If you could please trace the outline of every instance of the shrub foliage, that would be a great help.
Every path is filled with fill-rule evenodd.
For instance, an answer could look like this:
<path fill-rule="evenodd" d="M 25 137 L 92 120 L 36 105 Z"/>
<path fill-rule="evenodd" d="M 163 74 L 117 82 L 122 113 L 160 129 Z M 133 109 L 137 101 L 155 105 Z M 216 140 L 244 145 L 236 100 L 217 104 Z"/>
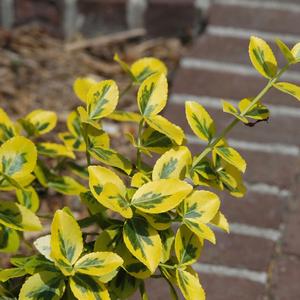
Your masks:
<path fill-rule="evenodd" d="M 44 299 L 127 299 L 138 289 L 142 299 L 148 299 L 144 281 L 149 277 L 164 281 L 170 288 L 170 298 L 178 299 L 179 289 L 186 300 L 205 300 L 205 294 L 193 265 L 197 261 L 206 242 L 216 243 L 214 229 L 218 228 L 229 233 L 229 223 L 222 213 L 220 199 L 211 189 L 226 190 L 235 197 L 242 197 L 246 190 L 241 176 L 246 171 L 246 162 L 238 152 L 227 143 L 226 136 L 235 125 L 241 122 L 249 126 L 269 118 L 269 109 L 259 101 L 273 87 L 300 100 L 300 87 L 291 83 L 279 81 L 282 74 L 292 65 L 300 61 L 300 42 L 290 50 L 282 41 L 277 40 L 277 44 L 286 59 L 286 65 L 279 69 L 271 48 L 261 38 L 251 37 L 249 47 L 250 59 L 256 70 L 267 79 L 266 85 L 257 96 L 243 99 L 237 105 L 223 100 L 223 111 L 233 116 L 232 122 L 218 134 L 214 121 L 205 108 L 195 101 L 187 101 L 185 105 L 186 119 L 194 135 L 205 145 L 202 151 L 193 156 L 187 145 L 184 131 L 160 114 L 167 103 L 168 93 L 167 70 L 162 62 L 154 58 L 143 58 L 129 66 L 116 55 L 115 59 L 129 76 L 131 84 L 120 94 L 116 81 L 108 80 L 97 82 L 89 78 L 78 78 L 74 84 L 74 92 L 83 104 L 70 113 L 66 123 L 68 131 L 59 133 L 60 142 L 45 142 L 45 135 L 55 128 L 57 121 L 57 113 L 38 109 L 14 123 L 1 108 L 0 114 L 0 186 L 2 197 L 0 203 L 0 252 L 5 253 L 16 253 L 26 231 L 43 231 L 33 243 L 35 251 L 31 256 L 12 256 L 10 262 L 13 267 L 0 270 L 0 289 L 1 299 L 19 299 L 23 300 Z M 43 228 L 40 219 L 47 217 L 39 214 L 40 199 L 49 189 L 61 194 L 79 196 L 82 204 L 87 208 L 89 216 L 77 221 L 69 207 L 57 210 L 51 217 L 51 228 Z M 127 137 L 136 153 L 136 158 L 131 160 L 110 146 L 110 137 L 103 125 L 105 119 L 136 124 L 136 135 L 128 132 Z M 133 88 L 137 90 L 137 112 L 116 110 L 118 102 L 125 92 Z M 145 161 L 145 156 L 152 157 L 153 166 Z M 79 161 L 78 157 L 86 157 L 86 162 Z M 87 231 L 91 225 L 94 232 Z"/>

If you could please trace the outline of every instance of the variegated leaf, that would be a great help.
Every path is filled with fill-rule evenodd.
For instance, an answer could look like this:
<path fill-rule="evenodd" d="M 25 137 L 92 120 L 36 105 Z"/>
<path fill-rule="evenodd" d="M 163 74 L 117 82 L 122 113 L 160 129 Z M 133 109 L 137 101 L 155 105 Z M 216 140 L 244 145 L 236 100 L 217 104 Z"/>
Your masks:
<path fill-rule="evenodd" d="M 159 73 L 151 76 L 146 79 L 141 85 L 138 91 L 137 100 L 138 98 L 138 106 L 141 113 L 144 117 L 151 117 L 157 115 L 165 106 L 167 101 L 168 91 L 168 85 L 166 77 L 164 74 L 159 74 Z"/>
<path fill-rule="evenodd" d="M 140 261 L 147 266 L 152 273 L 155 271 L 160 261 L 162 253 L 162 247 L 161 240 L 157 231 L 150 226 L 143 218 L 139 217 L 134 218 L 126 221 L 123 230 L 123 238 L 126 246 L 131 253 Z"/>
<path fill-rule="evenodd" d="M 275 57 L 270 47 L 265 41 L 260 38 L 252 36 L 250 39 L 249 50 L 249 55 L 252 63 L 256 70 L 263 76 L 267 78 L 272 78 L 276 75 L 277 71 L 277 62 Z"/>
<path fill-rule="evenodd" d="M 176 207 L 192 190 L 192 186 L 185 182 L 178 179 L 172 179 L 160 179 L 156 181 L 148 183 L 139 188 L 132 198 L 131 204 L 143 212 L 153 214 L 162 213 L 168 211 Z"/>

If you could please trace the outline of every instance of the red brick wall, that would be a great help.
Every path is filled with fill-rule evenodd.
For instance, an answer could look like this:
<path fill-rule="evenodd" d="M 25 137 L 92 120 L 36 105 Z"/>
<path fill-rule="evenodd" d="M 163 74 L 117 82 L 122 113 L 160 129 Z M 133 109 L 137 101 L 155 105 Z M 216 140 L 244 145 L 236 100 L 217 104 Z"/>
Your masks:
<path fill-rule="evenodd" d="M 34 22 L 41 24 L 52 33 L 59 36 L 65 36 L 69 37 L 73 34 L 79 31 L 88 36 L 94 35 L 98 33 L 125 30 L 132 24 L 137 23 L 129 19 L 137 17 L 143 21 L 143 25 L 152 36 L 162 35 L 167 36 L 192 36 L 197 29 L 198 22 L 197 18 L 198 14 L 195 4 L 195 0 L 140 0 L 140 2 L 128 0 L 0 0 L 0 26 L 1 24 L 1 3 L 10 3 L 14 16 L 11 23 L 16 26 Z M 145 10 L 138 9 L 136 6 L 141 7 L 141 3 L 145 3 Z"/>

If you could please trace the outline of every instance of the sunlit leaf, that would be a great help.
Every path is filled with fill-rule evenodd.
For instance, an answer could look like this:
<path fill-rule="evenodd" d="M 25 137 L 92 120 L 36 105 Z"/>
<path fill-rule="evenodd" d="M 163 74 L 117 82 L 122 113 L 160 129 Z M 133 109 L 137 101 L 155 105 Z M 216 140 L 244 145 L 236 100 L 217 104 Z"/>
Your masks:
<path fill-rule="evenodd" d="M 136 80 L 135 76 L 133 74 L 130 69 L 129 65 L 127 63 L 120 59 L 119 55 L 116 53 L 114 56 L 114 61 L 118 62 L 121 67 L 123 70 L 125 72 L 130 76 L 131 80 L 135 82 Z"/>
<path fill-rule="evenodd" d="M 37 158 L 37 153 L 36 149 L 34 145 L 30 140 L 26 138 L 21 136 L 17 136 L 12 138 L 1 145 L 0 150 L 0 178 L 2 173 L 16 180 L 18 180 L 30 174 L 33 170 L 35 166 Z"/>
<path fill-rule="evenodd" d="M 19 204 L 7 201 L 2 200 L 0 203 L 0 223 L 10 228 L 22 231 L 38 231 L 42 229 L 42 226 L 37 216 L 30 210 L 23 206 Z"/>
<path fill-rule="evenodd" d="M 39 143 L 35 146 L 37 146 L 37 150 L 39 154 L 51 157 L 61 157 L 59 156 L 75 159 L 75 157 L 74 153 L 65 146 L 60 144 L 52 143 Z"/>
<path fill-rule="evenodd" d="M 116 254 L 112 252 L 94 252 L 85 255 L 79 259 L 76 263 L 74 267 L 76 272 L 94 276 L 102 276 L 107 274 L 113 271 L 122 265 L 123 261 L 121 257 Z"/>
<path fill-rule="evenodd" d="M 132 294 L 136 291 L 140 283 L 140 280 L 130 275 L 126 272 L 124 270 L 120 270 L 117 275 L 109 284 L 109 286 L 112 296 L 118 299 L 129 299 Z"/>
<path fill-rule="evenodd" d="M 108 115 L 107 118 L 117 121 L 122 122 L 131 122 L 138 123 L 140 122 L 142 118 L 140 114 L 133 112 L 123 111 L 119 111 L 115 110 L 112 114 Z"/>
<path fill-rule="evenodd" d="M 118 102 L 119 94 L 118 88 L 114 80 L 105 80 L 91 86 L 88 93 L 87 98 L 87 111 L 90 119 L 94 120 L 97 119 L 102 118 L 109 115 L 114 111 L 116 106 Z"/>
<path fill-rule="evenodd" d="M 39 109 L 33 111 L 25 117 L 25 123 L 22 123 L 23 126 L 25 126 L 25 130 L 30 134 L 38 135 L 42 135 L 49 132 L 54 128 L 55 128 L 57 121 L 57 116 L 55 112 Z M 25 124 L 28 122 L 30 124 Z"/>
<path fill-rule="evenodd" d="M 157 115 L 150 118 L 146 118 L 146 121 L 149 126 L 153 129 L 161 133 L 166 136 L 170 139 L 174 141 L 177 145 L 181 145 L 182 144 L 185 137 L 183 130 L 178 126 L 172 123 L 168 120 L 160 115 Z"/>
<path fill-rule="evenodd" d="M 300 58 L 300 41 L 299 43 L 295 44 L 291 51 L 293 55 L 294 59 L 295 58 L 298 62 Z"/>
<path fill-rule="evenodd" d="M 140 172 L 135 173 L 132 177 L 131 184 L 132 188 L 133 187 L 139 188 L 140 187 L 146 183 L 150 181 L 151 181 L 149 177 L 148 177 L 144 174 Z"/>
<path fill-rule="evenodd" d="M 168 91 L 168 85 L 166 77 L 164 74 L 154 74 L 146 79 L 141 85 L 138 91 L 137 100 L 138 98 L 138 106 L 140 111 L 143 116 L 148 117 L 154 116 L 158 114 L 165 106 L 167 101 Z"/>
<path fill-rule="evenodd" d="M 165 213 L 151 214 L 150 214 L 139 212 L 139 214 L 143 216 L 149 223 L 151 226 L 157 230 L 164 230 L 168 229 L 171 225 L 172 221 L 172 218 L 170 214 L 166 212 Z"/>
<path fill-rule="evenodd" d="M 122 181 L 115 173 L 108 169 L 100 166 L 91 166 L 88 168 L 89 174 L 89 184 L 91 191 L 96 199 L 104 206 L 110 209 L 119 213 L 126 218 L 132 218 L 132 211 L 130 207 L 130 203 L 126 200 L 126 187 Z"/>
<path fill-rule="evenodd" d="M 87 77 L 81 77 L 76 79 L 73 85 L 73 89 L 76 95 L 81 101 L 86 102 L 87 102 L 87 95 L 90 88 L 97 83 L 94 79 Z"/>
<path fill-rule="evenodd" d="M 16 135 L 16 131 L 13 123 L 8 116 L 4 110 L 0 108 L 0 144 L 11 138 Z"/>
<path fill-rule="evenodd" d="M 300 86 L 298 86 L 294 84 L 286 82 L 277 82 L 279 83 L 275 83 L 274 86 L 281 91 L 290 95 L 294 97 L 298 100 L 300 101 Z"/>
<path fill-rule="evenodd" d="M 239 170 L 242 172 L 245 172 L 246 168 L 246 163 L 245 161 L 239 153 L 234 149 L 231 147 L 224 146 L 220 147 L 215 147 L 214 150 L 218 155 L 222 157 L 225 161 L 234 166 Z"/>
<path fill-rule="evenodd" d="M 63 278 L 58 273 L 52 272 L 48 272 L 44 271 L 44 272 L 37 273 L 27 279 L 23 285 L 20 292 L 19 299 L 22 300 L 38 300 L 42 299 L 53 300 L 58 300 L 62 297 L 65 290 L 65 284 Z"/>
<path fill-rule="evenodd" d="M 50 234 L 41 237 L 35 240 L 33 244 L 34 244 L 35 247 L 39 252 L 40 253 L 49 260 L 52 261 L 54 261 L 53 260 L 50 255 L 51 255 L 51 236 Z"/>
<path fill-rule="evenodd" d="M 153 169 L 152 178 L 154 180 L 172 178 L 184 179 L 186 170 L 188 166 L 192 160 L 190 150 L 186 147 L 182 146 L 177 149 L 172 149 L 163 154 L 156 162 Z"/>
<path fill-rule="evenodd" d="M 148 224 L 143 218 L 137 217 L 126 221 L 123 230 L 123 236 L 125 244 L 128 249 L 135 257 L 149 268 L 151 272 L 155 271 L 159 263 L 162 253 L 162 247 L 161 240 L 157 231 L 150 226 Z"/>
<path fill-rule="evenodd" d="M 26 271 L 24 269 L 20 268 L 6 268 L 8 269 L 0 270 L 0 282 L 5 282 L 12 278 L 15 278 L 24 276 L 26 273 Z M 3 299 L 6 300 L 6 298 Z"/>
<path fill-rule="evenodd" d="M 211 192 L 202 190 L 200 191 L 195 191 L 192 195 L 185 199 L 183 203 L 180 206 L 178 211 L 182 218 L 184 224 L 192 231 L 201 238 L 209 239 L 212 243 L 215 239 L 214 235 L 210 229 L 205 224 L 211 221 L 215 216 L 219 209 L 220 205 L 220 201 L 217 195 Z"/>
<path fill-rule="evenodd" d="M 86 150 L 86 146 L 83 140 L 83 139 L 80 138 L 75 136 L 68 132 L 62 132 L 64 133 L 59 133 L 58 136 L 68 149 L 75 151 L 80 151 L 82 152 Z"/>
<path fill-rule="evenodd" d="M 61 210 L 57 210 L 54 216 L 53 221 L 51 227 L 51 253 L 50 255 L 65 276 L 74 274 L 73 265 L 77 260 L 81 254 L 83 249 L 83 243 L 81 231 L 79 226 L 74 218 L 67 213 Z"/>
<path fill-rule="evenodd" d="M 122 170 L 126 173 L 128 174 L 131 172 L 132 168 L 130 161 L 121 154 L 116 151 L 112 149 L 101 147 L 93 147 L 89 149 L 89 151 L 94 158 L 100 161 L 105 164 L 118 168 Z"/>
<path fill-rule="evenodd" d="M 290 63 L 294 61 L 295 59 L 293 54 L 289 48 L 284 42 L 277 38 L 276 40 L 275 38 L 275 41 L 281 52 L 287 61 L 288 62 Z"/>
<path fill-rule="evenodd" d="M 71 277 L 69 283 L 70 283 L 70 287 L 75 297 L 79 300 L 83 299 L 88 300 L 109 300 L 111 299 L 107 290 L 105 286 L 100 280 L 99 278 L 90 276 L 85 274 L 76 274 L 75 276 Z"/>
<path fill-rule="evenodd" d="M 176 270 L 176 276 L 178 284 L 179 287 L 186 300 L 204 300 L 206 299 L 204 290 L 203 289 L 200 283 L 197 275 L 184 270 L 178 269 L 180 270 Z"/>
<path fill-rule="evenodd" d="M 33 187 L 29 186 L 29 187 L 21 189 L 19 189 L 16 191 L 16 195 L 19 203 L 21 204 L 32 211 L 35 212 L 38 210 L 39 206 L 39 197 L 37 193 Z"/>
<path fill-rule="evenodd" d="M 20 239 L 19 235 L 16 230 L 12 229 L 2 225 L 0 225 L 0 253 L 12 253 L 16 252 L 19 248 L 20 244 Z"/>
<path fill-rule="evenodd" d="M 150 127 L 148 127 L 143 133 L 141 139 L 141 144 L 143 148 L 156 153 L 162 154 L 171 148 L 175 145 L 171 139 L 167 136 L 155 130 Z"/>
<path fill-rule="evenodd" d="M 197 261 L 200 255 L 202 247 L 202 244 L 200 240 L 197 235 L 194 234 L 189 228 L 184 225 L 182 225 L 177 231 L 176 235 L 175 244 L 175 250 L 176 256 L 180 265 L 188 265 L 192 264 Z"/>
<path fill-rule="evenodd" d="M 154 74 L 162 74 L 167 75 L 167 69 L 164 63 L 158 59 L 153 57 L 145 57 L 136 61 L 132 64 L 130 69 L 132 73 L 138 82 L 142 83 L 145 79 Z"/>
<path fill-rule="evenodd" d="M 215 216 L 210 222 L 210 223 L 228 233 L 229 233 L 230 229 L 229 223 L 228 222 L 225 216 L 219 211 Z"/>
<path fill-rule="evenodd" d="M 176 207 L 192 190 L 192 186 L 185 182 L 178 179 L 172 179 L 160 179 L 156 181 L 148 183 L 139 188 L 132 198 L 131 204 L 140 210 L 146 213 L 155 213 L 153 214 L 162 213 L 168 211 Z"/>
<path fill-rule="evenodd" d="M 249 55 L 252 63 L 256 70 L 263 76 L 267 78 L 272 78 L 276 75 L 277 71 L 277 62 L 272 50 L 268 44 L 263 40 L 257 37 L 252 36 L 250 39 L 249 48 Z"/>
<path fill-rule="evenodd" d="M 252 99 L 245 98 L 241 100 L 238 105 L 241 112 L 242 113 L 246 111 L 247 109 L 247 113 L 244 114 L 245 117 L 248 117 L 257 120 L 265 120 L 270 117 L 269 116 L 270 114 L 268 108 L 259 102 L 258 102 L 253 105 L 252 100 Z M 251 107 L 250 109 L 248 108 Z"/>
<path fill-rule="evenodd" d="M 189 124 L 192 130 L 199 138 L 204 140 L 206 141 L 210 141 L 214 135 L 215 133 L 215 125 L 213 120 L 208 113 L 203 107 L 203 106 L 196 102 L 192 101 L 187 101 L 185 104 L 186 113 L 186 117 Z"/>
<path fill-rule="evenodd" d="M 162 247 L 162 253 L 161 262 L 164 263 L 170 259 L 171 253 L 171 252 L 175 238 L 173 231 L 170 227 L 169 229 L 161 231 L 159 231 L 160 239 L 161 237 Z"/>
<path fill-rule="evenodd" d="M 226 101 L 223 100 L 222 103 L 223 108 L 223 112 L 231 114 L 240 120 L 245 123 L 248 123 L 248 121 L 246 117 L 240 115 L 240 114 L 236 108 L 230 103 Z"/>

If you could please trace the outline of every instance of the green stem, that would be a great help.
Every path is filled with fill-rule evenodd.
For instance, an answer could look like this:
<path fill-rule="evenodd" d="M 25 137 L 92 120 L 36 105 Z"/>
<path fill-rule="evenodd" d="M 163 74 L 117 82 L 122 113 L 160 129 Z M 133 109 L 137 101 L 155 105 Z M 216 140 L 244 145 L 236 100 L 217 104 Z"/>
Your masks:
<path fill-rule="evenodd" d="M 139 287 L 141 298 L 141 300 L 149 300 L 149 298 L 147 294 L 145 289 L 145 285 L 143 281 L 142 281 Z"/>
<path fill-rule="evenodd" d="M 193 163 L 193 167 L 194 167 L 202 161 L 214 148 L 239 122 L 239 119 L 235 118 L 221 133 L 221 134 L 211 141 L 203 151 L 197 158 Z M 290 64 L 287 64 L 286 66 L 281 69 L 275 77 L 269 80 L 267 84 L 260 92 L 252 101 L 249 105 L 241 114 L 241 116 L 245 116 L 258 101 L 272 88 L 273 84 L 277 82 L 277 81 L 285 71 L 289 68 Z"/>
<path fill-rule="evenodd" d="M 91 164 L 91 159 L 89 151 L 89 139 L 81 123 L 81 130 L 84 141 L 86 145 L 86 154 L 87 166 L 90 166 Z"/>
<path fill-rule="evenodd" d="M 5 174 L 1 172 L 0 171 L 0 176 L 4 177 L 3 178 L 2 180 L 1 178 L 0 186 L 4 181 L 4 180 L 8 181 L 11 185 L 23 191 L 25 191 L 24 187 L 20 185 L 17 181 Z"/>
<path fill-rule="evenodd" d="M 130 82 L 120 94 L 120 98 L 122 98 L 126 93 L 130 91 L 134 84 L 132 83 L 134 82 Z"/>
<path fill-rule="evenodd" d="M 177 269 L 177 265 L 172 265 L 174 266 L 170 265 L 169 265 L 161 263 L 160 262 L 159 266 L 164 268 L 171 269 Z"/>
<path fill-rule="evenodd" d="M 141 137 L 144 124 L 144 120 L 142 119 L 139 124 L 138 131 L 137 143 L 137 147 L 136 164 L 138 169 L 142 168 L 141 167 L 142 162 L 141 159 L 141 152 L 140 148 L 141 144 Z"/>

